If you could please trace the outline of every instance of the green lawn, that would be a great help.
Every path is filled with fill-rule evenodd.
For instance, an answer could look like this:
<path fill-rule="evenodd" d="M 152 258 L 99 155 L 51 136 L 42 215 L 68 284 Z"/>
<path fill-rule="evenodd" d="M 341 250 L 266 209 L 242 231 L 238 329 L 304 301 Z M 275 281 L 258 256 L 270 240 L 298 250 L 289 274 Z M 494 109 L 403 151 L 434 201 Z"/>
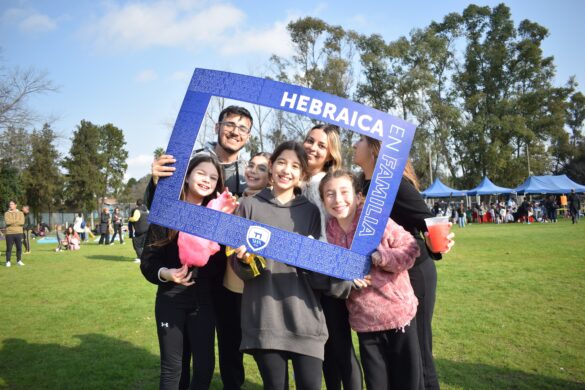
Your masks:
<path fill-rule="evenodd" d="M 439 277 L 434 326 L 434 352 L 443 389 L 585 389 L 585 320 L 583 300 L 585 293 L 585 221 L 576 226 L 562 220 L 559 224 L 505 225 L 474 225 L 464 229 L 454 228 L 457 243 L 453 251 L 437 264 Z M 91 243 L 77 252 L 53 252 L 54 245 L 33 244 L 33 254 L 24 256 L 25 267 L 0 268 L 0 389 L 158 389 L 158 344 L 153 316 L 155 287 L 144 280 L 135 263 L 131 243 L 102 247 Z M 247 389 L 261 389 L 261 382 L 253 361 L 247 357 Z M 217 373 L 212 388 L 222 388 Z M 0 249 L 4 254 L 4 243 L 0 243 Z"/>

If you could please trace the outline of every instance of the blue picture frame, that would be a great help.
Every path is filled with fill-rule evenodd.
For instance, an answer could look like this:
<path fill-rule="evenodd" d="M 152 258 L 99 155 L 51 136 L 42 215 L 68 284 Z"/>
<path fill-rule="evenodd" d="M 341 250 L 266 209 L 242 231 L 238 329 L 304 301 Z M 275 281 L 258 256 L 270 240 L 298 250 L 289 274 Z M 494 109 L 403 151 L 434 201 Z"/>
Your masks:
<path fill-rule="evenodd" d="M 381 111 L 323 92 L 262 78 L 208 69 L 195 69 L 176 121 L 166 152 L 173 155 L 177 161 L 174 165 L 176 170 L 173 176 L 161 179 L 158 184 L 149 217 L 151 223 L 186 232 L 233 247 L 246 244 L 250 252 L 295 266 L 348 280 L 364 277 L 369 271 L 371 261 L 369 257 L 379 244 L 394 202 L 415 132 L 415 125 Z M 298 114 L 378 139 L 381 143 L 381 149 L 370 187 L 350 250 L 249 220 L 185 202 L 179 199 L 186 171 L 197 136 L 212 96 L 237 100 Z"/>

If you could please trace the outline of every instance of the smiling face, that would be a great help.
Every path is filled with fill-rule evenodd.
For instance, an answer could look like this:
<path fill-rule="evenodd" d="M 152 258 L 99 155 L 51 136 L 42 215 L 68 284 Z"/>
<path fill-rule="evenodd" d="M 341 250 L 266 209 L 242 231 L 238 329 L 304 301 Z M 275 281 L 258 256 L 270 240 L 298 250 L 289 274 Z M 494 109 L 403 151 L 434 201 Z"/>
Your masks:
<path fill-rule="evenodd" d="M 291 150 L 283 150 L 274 161 L 274 162 L 271 166 L 272 175 L 271 175 L 273 186 L 275 193 L 280 194 L 288 192 L 292 193 L 297 185 L 298 186 L 300 179 L 303 173 L 301 163 L 295 151 Z"/>
<path fill-rule="evenodd" d="M 259 190 L 264 188 L 268 185 L 269 177 L 269 160 L 263 156 L 259 155 L 252 158 L 248 164 L 245 170 L 245 177 L 247 185 L 250 190 Z"/>
<path fill-rule="evenodd" d="M 321 129 L 312 129 L 307 136 L 303 144 L 303 146 L 307 154 L 308 160 L 309 171 L 315 173 L 323 171 L 326 163 L 331 159 L 331 155 L 329 151 L 328 138 L 326 133 Z"/>
<path fill-rule="evenodd" d="M 353 221 L 357 209 L 358 199 L 354 189 L 353 184 L 350 178 L 346 176 L 339 177 L 330 179 L 322 188 L 323 199 L 323 203 L 328 214 L 339 221 L 340 225 L 345 226 Z"/>
<path fill-rule="evenodd" d="M 214 164 L 210 162 L 201 162 L 193 168 L 186 180 L 187 187 L 186 194 L 186 200 L 190 203 L 197 204 L 201 204 L 204 198 L 214 192 L 218 183 L 219 174 Z"/>
<path fill-rule="evenodd" d="M 227 153 L 232 154 L 239 152 L 245 145 L 249 137 L 249 132 L 247 133 L 239 130 L 238 127 L 250 130 L 252 124 L 249 118 L 235 114 L 227 114 L 222 119 L 221 123 L 216 124 L 215 130 L 218 135 L 218 143 Z M 235 124 L 235 127 L 227 125 L 228 122 Z"/>

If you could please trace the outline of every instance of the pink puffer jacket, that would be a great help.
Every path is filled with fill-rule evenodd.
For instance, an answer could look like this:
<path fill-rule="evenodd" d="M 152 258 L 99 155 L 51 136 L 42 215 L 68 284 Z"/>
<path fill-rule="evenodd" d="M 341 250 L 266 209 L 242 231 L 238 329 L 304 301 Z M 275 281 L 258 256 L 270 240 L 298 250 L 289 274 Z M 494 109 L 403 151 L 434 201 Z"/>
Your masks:
<path fill-rule="evenodd" d="M 418 301 L 413 292 L 408 273 L 408 269 L 412 267 L 419 252 L 419 248 L 413 236 L 390 218 L 384 232 L 383 238 L 376 251 L 380 254 L 378 263 L 372 266 L 370 273 L 373 282 L 370 287 L 352 291 L 347 301 L 350 326 L 357 332 L 370 332 L 405 328 L 416 314 Z M 327 227 L 327 242 L 349 248 L 351 245 L 361 210 L 357 211 L 351 231 L 345 233 L 334 218 L 329 219 Z"/>

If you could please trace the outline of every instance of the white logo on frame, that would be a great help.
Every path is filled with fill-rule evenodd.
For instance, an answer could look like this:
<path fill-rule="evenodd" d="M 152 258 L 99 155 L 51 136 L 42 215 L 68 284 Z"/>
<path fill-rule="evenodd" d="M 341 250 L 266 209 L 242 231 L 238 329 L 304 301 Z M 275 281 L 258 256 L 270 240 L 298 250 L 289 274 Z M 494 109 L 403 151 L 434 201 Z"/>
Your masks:
<path fill-rule="evenodd" d="M 246 239 L 249 246 L 252 250 L 257 251 L 263 249 L 267 246 L 269 242 L 271 237 L 271 233 L 268 229 L 258 226 L 251 226 L 248 230 Z"/>

